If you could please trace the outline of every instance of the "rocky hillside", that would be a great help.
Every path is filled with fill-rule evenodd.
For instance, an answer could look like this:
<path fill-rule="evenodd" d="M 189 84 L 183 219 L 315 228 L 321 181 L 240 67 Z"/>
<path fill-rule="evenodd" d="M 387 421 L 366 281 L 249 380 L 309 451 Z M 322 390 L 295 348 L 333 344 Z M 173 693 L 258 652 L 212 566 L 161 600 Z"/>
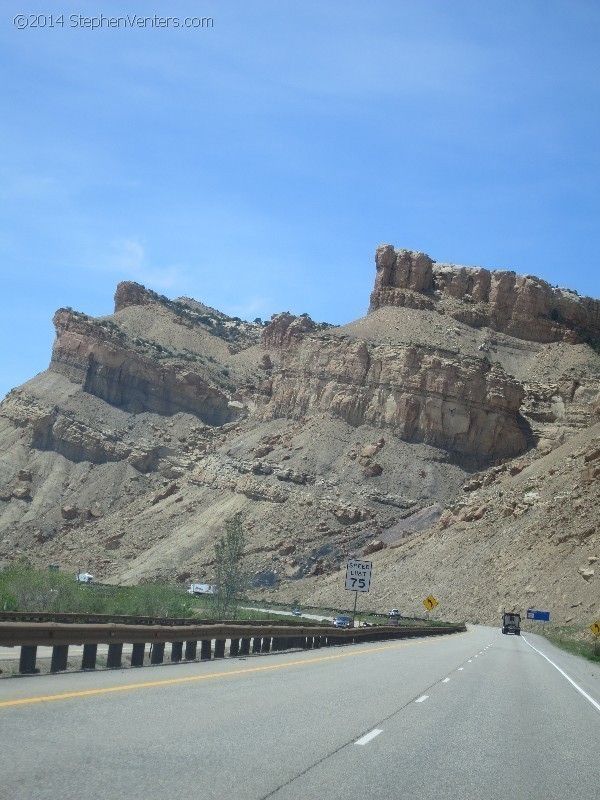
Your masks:
<path fill-rule="evenodd" d="M 113 315 L 97 319 L 66 308 L 55 313 L 56 338 L 48 370 L 7 395 L 0 407 L 0 560 L 26 555 L 38 565 L 89 566 L 98 578 L 119 583 L 165 578 L 183 581 L 212 577 L 214 543 L 226 518 L 241 510 L 248 538 L 248 566 L 255 591 L 345 604 L 341 568 L 348 556 L 374 553 L 375 571 L 370 602 L 416 611 L 426 594 L 440 595 L 445 615 L 494 620 L 500 605 L 551 607 L 557 620 L 598 614 L 600 530 L 597 523 L 600 347 L 600 303 L 528 276 L 434 263 L 427 255 L 383 245 L 377 249 L 375 286 L 368 315 L 340 328 L 283 312 L 266 323 L 231 318 L 189 298 L 170 300 L 131 282 L 118 284 Z"/>

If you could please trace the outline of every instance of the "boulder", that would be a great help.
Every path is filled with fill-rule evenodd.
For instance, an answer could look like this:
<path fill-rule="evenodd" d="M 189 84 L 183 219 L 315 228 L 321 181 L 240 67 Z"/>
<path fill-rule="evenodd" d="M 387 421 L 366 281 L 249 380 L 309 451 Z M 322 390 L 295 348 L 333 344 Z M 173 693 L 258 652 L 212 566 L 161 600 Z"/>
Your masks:
<path fill-rule="evenodd" d="M 12 497 L 19 499 L 28 499 L 31 495 L 31 486 L 27 483 L 23 483 L 12 490 Z"/>
<path fill-rule="evenodd" d="M 152 505 L 155 505 L 165 499 L 173 495 L 180 490 L 180 486 L 176 483 L 172 483 L 166 488 L 160 492 L 155 495 L 151 502 Z"/>
<path fill-rule="evenodd" d="M 363 551 L 363 556 L 367 556 L 373 553 L 380 551 L 386 547 L 385 543 L 380 540 L 374 540 L 368 544 Z"/>
<path fill-rule="evenodd" d="M 79 517 L 81 512 L 76 506 L 70 505 L 65 505 L 61 507 L 61 514 L 62 518 L 69 521 L 75 519 Z"/>
<path fill-rule="evenodd" d="M 346 506 L 342 507 L 339 507 L 333 510 L 333 514 L 337 520 L 339 522 L 344 525 L 351 525 L 366 520 L 373 516 L 371 512 L 355 507 Z"/>
<path fill-rule="evenodd" d="M 362 474 L 366 477 L 377 477 L 383 473 L 383 468 L 378 462 L 373 462 L 365 467 Z"/>

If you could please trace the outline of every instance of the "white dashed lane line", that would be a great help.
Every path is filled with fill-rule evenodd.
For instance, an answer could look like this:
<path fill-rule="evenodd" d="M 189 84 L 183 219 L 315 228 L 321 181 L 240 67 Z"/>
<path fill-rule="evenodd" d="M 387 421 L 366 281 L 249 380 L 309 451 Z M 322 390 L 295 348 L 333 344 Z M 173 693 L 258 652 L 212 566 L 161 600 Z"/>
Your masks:
<path fill-rule="evenodd" d="M 459 669 L 458 667 L 458 671 L 463 671 L 464 669 L 464 667 L 460 667 Z"/>
<path fill-rule="evenodd" d="M 443 679 L 442 683 L 446 683 L 450 681 L 450 678 L 446 677 L 448 678 Z"/>
<path fill-rule="evenodd" d="M 417 703 L 421 703 L 427 700 L 429 696 L 427 695 L 423 695 L 414 701 Z"/>
<path fill-rule="evenodd" d="M 375 729 L 360 738 L 354 743 L 357 745 L 365 745 L 377 736 L 383 732 L 382 729 Z"/>

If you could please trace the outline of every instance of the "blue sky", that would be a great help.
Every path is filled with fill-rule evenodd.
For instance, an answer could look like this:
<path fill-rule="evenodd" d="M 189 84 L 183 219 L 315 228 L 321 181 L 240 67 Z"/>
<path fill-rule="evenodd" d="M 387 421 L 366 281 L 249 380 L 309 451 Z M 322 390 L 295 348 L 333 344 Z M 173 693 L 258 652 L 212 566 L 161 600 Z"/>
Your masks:
<path fill-rule="evenodd" d="M 228 313 L 250 319 L 287 310 L 338 324 L 365 314 L 374 277 L 373 252 L 381 241 L 426 252 L 436 260 L 530 273 L 597 298 L 600 294 L 598 263 L 600 74 L 600 4 L 594 0 L 535 1 L 399 0 L 254 0 L 122 2 L 8 2 L 0 10 L 1 139 L 0 158 L 0 396 L 47 367 L 53 338 L 52 314 L 63 305 L 94 315 L 111 313 L 116 282 L 130 278 L 169 296 L 189 295 Z M 214 28 L 71 28 L 71 15 L 106 15 L 213 16 Z M 64 15 L 64 26 L 18 30 L 12 21 L 16 13 Z"/>

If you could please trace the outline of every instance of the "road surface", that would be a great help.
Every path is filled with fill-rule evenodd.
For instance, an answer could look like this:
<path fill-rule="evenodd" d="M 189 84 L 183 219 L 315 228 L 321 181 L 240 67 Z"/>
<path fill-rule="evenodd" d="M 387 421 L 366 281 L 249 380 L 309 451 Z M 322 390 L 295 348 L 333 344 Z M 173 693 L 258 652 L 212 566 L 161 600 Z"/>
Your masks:
<path fill-rule="evenodd" d="M 242 607 L 246 610 L 257 611 L 265 613 L 275 613 L 279 615 L 292 616 L 301 621 L 303 618 L 315 621 L 328 622 L 332 622 L 335 617 L 318 615 L 302 612 L 302 615 L 296 615 L 291 611 L 277 609 L 257 607 Z"/>
<path fill-rule="evenodd" d="M 0 680 L 0 797 L 4 800 L 90 800 L 100 798 L 198 797 L 204 800 L 293 800 L 406 798 L 410 800 L 587 800 L 598 795 L 597 759 L 600 752 L 600 668 L 558 651 L 535 634 L 505 637 L 496 629 L 477 627 L 467 633 L 436 638 L 352 645 L 318 650 L 91 674 L 75 673 Z"/>

